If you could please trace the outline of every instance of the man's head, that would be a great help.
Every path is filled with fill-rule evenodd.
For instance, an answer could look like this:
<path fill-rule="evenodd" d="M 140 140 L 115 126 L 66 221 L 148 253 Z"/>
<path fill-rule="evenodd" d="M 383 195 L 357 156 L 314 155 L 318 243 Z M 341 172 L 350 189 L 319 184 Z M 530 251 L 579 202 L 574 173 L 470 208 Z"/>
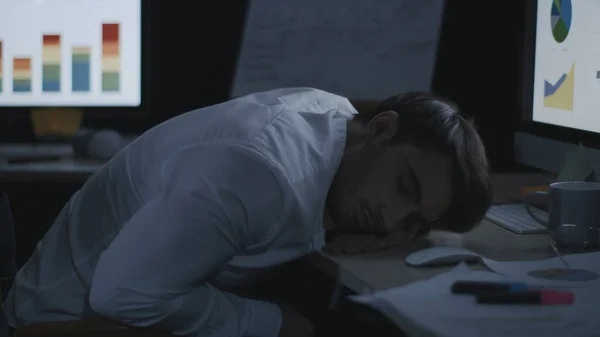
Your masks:
<path fill-rule="evenodd" d="M 480 222 L 491 203 L 492 189 L 484 147 L 473 125 L 462 117 L 453 103 L 430 93 L 413 92 L 395 96 L 385 100 L 371 113 L 360 113 L 349 121 L 345 153 L 327 198 L 327 207 L 329 214 L 339 230 L 343 232 L 370 233 L 384 236 L 393 233 L 401 232 L 411 237 L 427 233 L 431 228 L 462 233 L 471 230 Z"/>

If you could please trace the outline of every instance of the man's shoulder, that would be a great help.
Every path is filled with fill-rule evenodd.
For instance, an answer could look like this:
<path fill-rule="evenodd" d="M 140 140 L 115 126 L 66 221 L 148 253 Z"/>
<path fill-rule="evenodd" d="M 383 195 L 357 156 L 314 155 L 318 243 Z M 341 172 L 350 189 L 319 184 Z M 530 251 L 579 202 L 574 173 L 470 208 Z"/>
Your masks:
<path fill-rule="evenodd" d="M 349 117 L 354 111 L 349 102 L 344 98 L 321 90 L 309 88 L 285 88 L 250 95 L 194 111 L 174 118 L 152 130 L 142 138 L 146 140 L 140 146 L 147 152 L 151 150 L 154 159 L 159 152 L 165 154 L 159 158 L 172 157 L 176 153 L 194 153 L 194 158 L 205 158 L 207 153 L 222 152 L 227 158 L 230 153 L 226 147 L 244 148 L 259 156 L 286 177 L 294 181 L 302 180 L 314 170 L 333 168 L 337 165 L 336 159 L 343 149 L 346 123 Z M 189 163 L 187 156 L 185 161 Z"/>
<path fill-rule="evenodd" d="M 283 88 L 262 92 L 254 93 L 218 104 L 191 111 L 173 118 L 154 128 L 150 133 L 162 143 L 166 141 L 178 144 L 192 142 L 251 141 L 270 129 L 276 128 L 288 135 L 299 134 L 303 133 L 302 126 L 308 126 L 303 120 L 310 118 L 312 123 L 311 127 L 316 127 L 319 123 L 327 124 L 332 114 L 336 116 L 341 115 L 350 115 L 355 112 L 349 101 L 342 97 L 322 90 L 311 88 Z"/>
<path fill-rule="evenodd" d="M 289 88 L 283 88 L 255 94 L 251 95 L 259 98 L 259 100 L 263 100 L 269 104 L 275 104 L 285 111 L 295 113 L 308 113 L 321 114 L 333 111 L 343 114 L 350 115 L 356 113 L 356 111 L 347 98 L 336 94 L 319 89 L 308 87 L 293 87 Z"/>
<path fill-rule="evenodd" d="M 300 168 L 308 166 L 315 168 L 324 164 L 327 158 L 335 157 L 335 152 L 344 145 L 346 122 L 356 111 L 346 98 L 318 89 L 302 87 L 284 88 L 251 94 L 214 106 L 209 114 L 214 116 L 216 123 L 212 123 L 206 134 L 214 141 L 240 144 L 258 153 L 280 167 L 284 167 L 287 172 L 292 172 L 288 166 Z"/>

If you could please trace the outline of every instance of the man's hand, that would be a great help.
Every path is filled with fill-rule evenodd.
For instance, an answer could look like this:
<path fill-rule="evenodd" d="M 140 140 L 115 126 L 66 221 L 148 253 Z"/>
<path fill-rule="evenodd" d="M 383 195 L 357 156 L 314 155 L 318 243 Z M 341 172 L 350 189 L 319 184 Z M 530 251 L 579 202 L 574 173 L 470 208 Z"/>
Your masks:
<path fill-rule="evenodd" d="M 281 309 L 282 315 L 282 323 L 278 337 L 312 337 L 314 331 L 314 327 L 312 323 L 289 305 L 280 303 L 279 305 Z"/>

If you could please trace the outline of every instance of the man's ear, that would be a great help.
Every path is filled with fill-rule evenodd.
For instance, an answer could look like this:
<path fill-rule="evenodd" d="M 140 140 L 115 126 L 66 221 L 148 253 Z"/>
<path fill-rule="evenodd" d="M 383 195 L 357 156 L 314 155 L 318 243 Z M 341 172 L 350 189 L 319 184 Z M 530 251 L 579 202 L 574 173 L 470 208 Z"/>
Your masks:
<path fill-rule="evenodd" d="M 375 144 L 380 144 L 385 143 L 392 139 L 396 133 L 397 129 L 397 125 L 398 115 L 395 111 L 389 110 L 380 113 L 376 116 L 368 123 L 367 128 L 367 142 Z"/>

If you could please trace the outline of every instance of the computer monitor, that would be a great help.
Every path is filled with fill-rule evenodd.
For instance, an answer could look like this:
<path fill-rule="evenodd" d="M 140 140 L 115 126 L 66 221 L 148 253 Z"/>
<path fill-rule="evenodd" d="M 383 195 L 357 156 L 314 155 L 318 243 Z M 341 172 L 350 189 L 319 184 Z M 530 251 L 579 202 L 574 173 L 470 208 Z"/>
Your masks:
<path fill-rule="evenodd" d="M 525 39 L 524 37 L 522 80 L 522 113 L 515 139 L 515 155 L 517 162 L 553 173 L 559 173 L 563 167 L 566 154 L 577 150 L 577 146 L 581 143 L 590 149 L 592 164 L 600 169 L 600 126 L 600 19 L 600 0 L 534 0 L 527 2 Z"/>
<path fill-rule="evenodd" d="M 0 0 L 0 107 L 139 107 L 142 102 L 142 0 L 92 0 L 84 1 L 62 0 Z"/>

